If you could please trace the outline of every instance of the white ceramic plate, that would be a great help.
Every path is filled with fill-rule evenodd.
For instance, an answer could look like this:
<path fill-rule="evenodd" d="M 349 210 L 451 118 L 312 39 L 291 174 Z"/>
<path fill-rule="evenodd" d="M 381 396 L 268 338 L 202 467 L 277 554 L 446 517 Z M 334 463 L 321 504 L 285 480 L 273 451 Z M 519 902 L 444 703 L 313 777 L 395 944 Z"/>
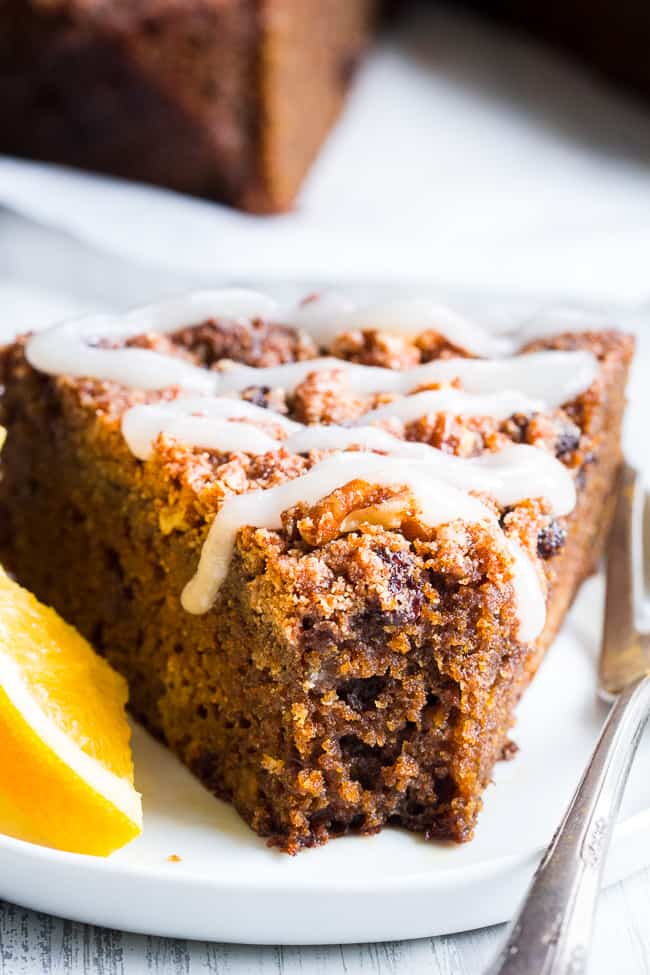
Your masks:
<path fill-rule="evenodd" d="M 576 784 L 606 713 L 594 692 L 602 604 L 602 578 L 588 581 L 538 676 L 522 703 L 514 737 L 522 749 L 514 761 L 498 765 L 473 842 L 464 846 L 430 843 L 396 828 L 370 838 L 348 837 L 292 858 L 266 848 L 229 807 L 210 796 L 169 753 L 137 728 L 134 736 L 137 783 L 144 796 L 145 826 L 142 838 L 106 860 L 61 853 L 0 837 L 0 896 L 26 906 L 83 921 L 151 934 L 238 942 L 299 944 L 355 942 L 413 938 L 479 927 L 508 919 L 514 910 Z M 650 739 L 645 740 L 634 768 L 608 865 L 609 882 L 650 863 Z M 650 359 L 643 339 L 632 385 L 627 438 L 628 455 L 638 463 L 644 462 L 646 418 L 650 411 L 650 383 L 644 382 Z"/>

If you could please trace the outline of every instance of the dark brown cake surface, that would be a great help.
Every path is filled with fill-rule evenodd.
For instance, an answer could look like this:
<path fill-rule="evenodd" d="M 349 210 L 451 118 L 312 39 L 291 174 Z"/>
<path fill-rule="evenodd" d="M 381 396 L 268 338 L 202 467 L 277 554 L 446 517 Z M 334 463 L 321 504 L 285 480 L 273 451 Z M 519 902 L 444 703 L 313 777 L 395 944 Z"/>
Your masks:
<path fill-rule="evenodd" d="M 182 609 L 180 594 L 194 572 L 210 523 L 228 498 L 298 478 L 323 458 L 323 451 L 295 454 L 282 448 L 257 456 L 189 447 L 161 434 L 148 461 L 135 458 L 121 435 L 121 416 L 135 403 L 175 399 L 178 389 L 144 393 L 112 383 L 43 375 L 26 363 L 22 340 L 3 352 L 0 419 L 10 432 L 2 459 L 2 558 L 20 580 L 77 625 L 129 680 L 133 712 L 172 748 L 215 794 L 231 801 L 253 828 L 290 853 L 352 829 L 370 833 L 391 822 L 434 836 L 469 839 L 494 763 L 507 748 L 515 705 L 560 624 L 578 586 L 597 561 L 607 524 L 608 505 L 620 456 L 620 427 L 632 340 L 616 332 L 567 334 L 533 343 L 528 349 L 587 349 L 598 358 L 598 375 L 588 390 L 561 408 L 503 420 L 438 413 L 404 424 L 398 435 L 467 458 L 523 442 L 551 453 L 574 473 L 578 502 L 569 517 L 553 517 L 544 499 L 528 499 L 503 509 L 487 497 L 505 533 L 518 540 L 546 581 L 547 625 L 533 645 L 518 642 L 512 572 L 485 525 L 453 522 L 432 528 L 413 515 L 408 493 L 354 478 L 313 504 L 294 504 L 284 512 L 280 530 L 246 526 L 239 531 L 227 575 L 212 610 L 197 616 Z M 172 354 L 214 370 L 224 358 L 259 366 L 310 359 L 319 353 L 313 340 L 282 326 L 211 321 L 167 336 L 144 335 L 129 344 Z M 242 397 L 267 409 L 269 430 L 283 417 L 310 423 L 349 422 L 388 397 L 356 392 L 335 366 L 327 373 L 311 372 L 292 392 L 251 385 Z M 340 357 L 399 369 L 457 354 L 459 349 L 433 332 L 406 338 L 369 331 L 339 334 L 331 348 Z M 390 501 L 393 522 L 366 516 L 354 530 L 342 530 L 348 514 Z"/>

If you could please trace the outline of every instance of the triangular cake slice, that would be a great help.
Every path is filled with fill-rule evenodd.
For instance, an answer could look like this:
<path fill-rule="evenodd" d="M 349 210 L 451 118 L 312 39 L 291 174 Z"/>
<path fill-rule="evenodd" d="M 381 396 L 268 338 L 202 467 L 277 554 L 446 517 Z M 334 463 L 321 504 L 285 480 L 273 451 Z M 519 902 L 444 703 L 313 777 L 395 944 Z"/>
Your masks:
<path fill-rule="evenodd" d="M 79 628 L 129 681 L 133 711 L 216 795 L 231 801 L 256 831 L 290 853 L 348 831 L 374 832 L 388 824 L 459 841 L 469 839 L 495 762 L 513 751 L 509 738 L 516 704 L 562 621 L 578 586 L 600 558 L 620 458 L 620 432 L 633 339 L 613 330 L 562 331 L 527 341 L 489 334 L 447 310 L 418 301 L 366 308 L 324 295 L 287 310 L 252 292 L 202 293 L 121 316 L 81 319 L 20 340 L 3 351 L 0 421 L 10 433 L 2 457 L 0 557 L 22 582 Z"/>

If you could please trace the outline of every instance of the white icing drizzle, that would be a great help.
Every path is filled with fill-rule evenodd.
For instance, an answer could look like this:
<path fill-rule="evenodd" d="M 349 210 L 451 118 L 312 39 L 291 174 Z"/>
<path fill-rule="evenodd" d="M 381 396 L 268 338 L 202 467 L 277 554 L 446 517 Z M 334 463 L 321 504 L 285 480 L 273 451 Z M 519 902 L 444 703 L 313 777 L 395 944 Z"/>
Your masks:
<path fill-rule="evenodd" d="M 321 346 L 328 346 L 338 332 L 371 329 L 409 337 L 430 330 L 438 332 L 451 340 L 459 348 L 478 356 L 493 357 L 507 354 L 513 351 L 513 342 L 491 334 L 484 328 L 472 322 L 446 306 L 425 298 L 407 298 L 395 301 L 359 306 L 348 298 L 331 292 L 326 292 L 300 304 L 290 317 L 290 323 L 307 331 Z"/>
<path fill-rule="evenodd" d="M 312 372 L 335 369 L 344 373 L 352 390 L 362 394 L 383 393 L 406 394 L 421 386 L 459 379 L 465 392 L 482 395 L 513 389 L 540 401 L 547 407 L 557 407 L 570 400 L 590 386 L 597 374 L 597 364 L 593 355 L 585 351 L 541 351 L 527 355 L 491 360 L 456 358 L 434 361 L 401 371 L 378 367 L 361 365 L 329 357 L 264 368 L 237 365 L 220 372 L 214 391 L 234 393 L 252 386 L 263 386 L 292 390 Z"/>
<path fill-rule="evenodd" d="M 218 378 L 214 373 L 171 356 L 147 349 L 125 347 L 116 349 L 96 347 L 92 344 L 103 338 L 126 340 L 146 333 L 165 334 L 212 319 L 231 321 L 275 318 L 280 308 L 274 300 L 257 292 L 240 289 L 226 289 L 219 291 L 205 291 L 132 310 L 122 316 L 94 315 L 61 323 L 32 337 L 27 345 L 26 356 L 32 367 L 49 374 L 61 374 L 79 378 L 91 377 L 100 380 L 116 382 L 131 388 L 155 390 L 177 385 L 189 391 L 208 393 L 213 392 L 218 384 Z"/>
<path fill-rule="evenodd" d="M 282 317 L 276 302 L 254 292 L 232 289 L 219 292 L 200 292 L 188 297 L 132 311 L 117 319 L 102 314 L 62 323 L 33 336 L 27 345 L 26 354 L 31 366 L 45 373 L 118 382 L 128 387 L 149 390 L 178 386 L 190 392 L 209 393 L 240 392 L 247 387 L 260 385 L 292 390 L 312 372 L 333 368 L 344 372 L 352 389 L 362 394 L 389 392 L 405 394 L 422 385 L 459 379 L 466 392 L 482 395 L 512 389 L 543 401 L 549 407 L 559 406 L 587 388 L 596 377 L 597 365 L 593 356 L 587 351 L 543 351 L 523 356 L 490 360 L 460 358 L 434 361 L 403 371 L 356 364 L 328 357 L 264 368 L 236 365 L 219 372 L 203 369 L 176 357 L 164 355 L 154 350 L 128 347 L 104 348 L 93 345 L 103 338 L 126 339 L 149 332 L 166 333 L 213 318 L 232 320 Z"/>
<path fill-rule="evenodd" d="M 296 503 L 314 504 L 329 493 L 355 478 L 370 479 L 374 484 L 407 486 L 411 492 L 420 510 L 423 522 L 432 527 L 457 520 L 489 525 L 496 539 L 510 554 L 512 569 L 512 579 L 518 607 L 519 637 L 524 642 L 534 639 L 543 628 L 545 617 L 545 598 L 534 568 L 515 543 L 504 534 L 492 512 L 477 499 L 434 476 L 426 463 L 369 454 L 341 453 L 327 458 L 304 475 L 277 486 L 236 496 L 225 501 L 214 518 L 202 550 L 196 574 L 188 583 L 182 592 L 182 605 L 189 613 L 200 614 L 210 609 L 227 574 L 237 534 L 246 525 L 273 530 L 281 529 L 281 514 Z"/>
<path fill-rule="evenodd" d="M 179 399 L 167 403 L 136 406 L 125 413 L 122 422 L 122 431 L 132 452 L 143 460 L 149 458 L 156 437 L 163 432 L 190 446 L 213 449 L 224 452 L 239 451 L 255 455 L 284 448 L 287 452 L 299 454 L 315 450 L 341 450 L 356 446 L 423 462 L 433 475 L 463 490 L 476 490 L 493 496 L 503 507 L 533 496 L 546 498 L 555 514 L 567 515 L 575 506 L 575 487 L 568 469 L 547 451 L 523 444 L 513 444 L 496 453 L 486 453 L 475 458 L 463 458 L 448 454 L 427 444 L 404 441 L 381 429 L 370 426 L 302 425 L 279 416 L 288 438 L 280 440 L 250 423 L 229 423 L 229 418 L 271 421 L 278 415 L 243 401 L 223 399 Z"/>
<path fill-rule="evenodd" d="M 354 314 L 358 307 L 358 303 L 348 297 L 335 292 L 322 292 L 299 303 L 286 317 L 287 324 L 303 330 L 312 337 L 319 346 L 327 347 L 338 332 L 348 329 L 346 322 L 350 316 Z"/>
<path fill-rule="evenodd" d="M 181 397 L 167 402 L 136 406 L 125 413 L 122 422 L 122 431 L 133 453 L 142 459 L 149 457 L 153 441 L 162 432 L 184 440 L 188 445 L 206 448 L 225 449 L 217 434 L 209 439 L 209 428 L 203 418 L 242 419 L 278 426 L 288 433 L 297 434 L 296 444 L 311 444 L 303 447 L 296 447 L 292 438 L 290 449 L 298 453 L 317 447 L 328 450 L 328 445 L 341 448 L 360 443 L 359 434 L 340 427 L 309 428 L 311 433 L 306 434 L 303 426 L 277 413 L 232 397 Z M 357 427 L 397 418 L 407 422 L 430 414 L 447 411 L 459 416 L 486 416 L 501 420 L 518 413 L 528 414 L 544 409 L 544 404 L 515 392 L 505 392 L 479 396 L 453 389 L 424 392 L 400 399 L 363 414 L 352 426 Z M 377 449 L 386 449 L 386 436 L 374 430 L 374 442 L 366 445 Z M 242 441 L 242 450 L 253 450 Z M 317 444 L 315 436 L 323 438 Z M 392 443 L 402 443 L 392 437 Z M 324 431 L 316 434 L 317 429 Z"/>
<path fill-rule="evenodd" d="M 465 458 L 452 455 L 426 444 L 403 441 L 382 430 L 371 427 L 348 428 L 325 426 L 306 428 L 300 433 L 291 436 L 282 445 L 296 454 L 315 449 L 344 449 L 350 446 L 358 446 L 387 453 L 390 457 L 421 461 L 432 475 L 462 490 L 482 492 L 491 495 L 503 508 L 534 496 L 546 499 L 556 515 L 566 515 L 574 509 L 576 499 L 574 482 L 567 468 L 547 451 L 523 444 L 512 444 L 497 452 L 489 452 L 473 458 Z"/>
<path fill-rule="evenodd" d="M 513 445 L 500 452 L 467 459 L 447 455 L 429 446 L 403 441 L 372 425 L 394 417 L 405 421 L 434 412 L 500 418 L 557 407 L 583 393 L 597 377 L 597 361 L 588 351 L 544 351 L 510 358 L 437 360 L 403 371 L 360 365 L 329 357 L 265 368 L 225 363 L 220 371 L 208 370 L 154 350 L 110 344 L 148 333 L 166 334 L 213 319 L 246 324 L 258 319 L 305 328 L 325 347 L 340 330 L 373 328 L 408 336 L 431 328 L 445 335 L 454 345 L 481 356 L 499 356 L 515 347 L 513 340 L 489 334 L 448 309 L 426 300 L 411 300 L 364 307 L 340 296 L 326 295 L 287 312 L 269 297 L 249 290 L 206 291 L 130 312 L 120 317 L 93 316 L 57 325 L 30 338 L 26 352 L 29 363 L 42 372 L 115 382 L 144 391 L 178 387 L 191 396 L 134 408 L 123 416 L 123 435 L 137 457 L 148 458 L 155 438 L 163 432 L 193 446 L 258 454 L 281 448 L 300 454 L 315 449 L 343 451 L 353 445 L 375 453 L 343 452 L 332 455 L 304 475 L 277 486 L 227 499 L 210 527 L 196 574 L 183 591 L 182 603 L 189 612 L 208 611 L 226 574 L 236 534 L 243 525 L 281 528 L 281 513 L 298 501 L 314 503 L 355 476 L 377 483 L 407 485 L 415 496 L 425 522 L 432 526 L 456 520 L 488 522 L 510 553 L 522 640 L 534 639 L 544 625 L 544 596 L 534 563 L 503 532 L 490 509 L 468 492 L 483 491 L 505 506 L 529 497 L 546 497 L 556 513 L 567 514 L 575 504 L 575 492 L 569 472 L 548 452 L 525 445 Z M 343 371 L 351 390 L 360 394 L 393 393 L 402 398 L 370 411 L 349 427 L 319 426 L 307 427 L 233 397 L 249 386 L 265 386 L 292 391 L 311 373 L 331 369 Z M 456 380 L 464 387 L 412 392 L 419 387 Z"/>
<path fill-rule="evenodd" d="M 601 313 L 572 306 L 549 306 L 541 309 L 517 325 L 512 334 L 520 344 L 536 339 L 540 339 L 553 334 L 595 331 L 602 331 L 612 327 L 611 322 Z"/>
<path fill-rule="evenodd" d="M 358 422 L 373 423 L 393 419 L 397 419 L 407 422 L 426 416 L 443 412 L 448 412 L 455 416 L 489 417 L 500 421 L 519 413 L 526 415 L 544 410 L 546 404 L 541 400 L 529 397 L 519 392 L 506 390 L 499 392 L 481 395 L 468 393 L 454 388 L 446 388 L 441 390 L 432 390 L 414 394 L 383 405 L 364 414 Z"/>
<path fill-rule="evenodd" d="M 164 425 L 164 432 L 181 443 L 203 449 L 212 449 L 223 453 L 244 452 L 255 455 L 277 450 L 282 443 L 268 433 L 249 423 L 235 423 L 208 417 L 194 416 L 179 416 Z M 160 423 L 156 423 L 155 428 L 145 437 L 136 426 L 137 417 L 130 416 L 122 428 L 126 440 L 135 455 L 145 460 L 151 455 L 153 442 L 160 431 Z"/>
<path fill-rule="evenodd" d="M 535 640 L 543 630 L 546 620 L 546 600 L 534 564 L 518 543 L 504 535 L 513 559 L 513 583 L 517 600 L 518 626 L 517 634 L 520 641 L 525 643 Z"/>

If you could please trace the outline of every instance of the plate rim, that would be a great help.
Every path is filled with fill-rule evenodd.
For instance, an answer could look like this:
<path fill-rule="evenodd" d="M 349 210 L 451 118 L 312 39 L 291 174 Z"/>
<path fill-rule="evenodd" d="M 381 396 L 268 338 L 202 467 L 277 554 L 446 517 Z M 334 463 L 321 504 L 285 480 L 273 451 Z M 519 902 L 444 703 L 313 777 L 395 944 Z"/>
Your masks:
<path fill-rule="evenodd" d="M 58 850 L 0 834 L 0 860 L 4 853 L 36 863 L 71 870 L 77 869 L 95 871 L 123 879 L 135 876 L 144 881 L 157 880 L 175 886 L 179 884 L 194 887 L 205 887 L 218 892 L 226 892 L 238 889 L 242 891 L 274 891 L 288 894 L 297 891 L 316 895 L 320 893 L 368 893 L 368 883 L 355 876 L 343 879 L 314 874 L 307 878 L 259 877 L 244 874 L 233 883 L 232 872 L 209 878 L 190 869 L 178 869 L 178 864 L 174 864 L 173 872 L 170 864 L 129 863 L 113 859 Z M 446 886 L 449 879 L 465 882 L 483 880 L 502 875 L 525 864 L 531 858 L 540 859 L 545 848 L 542 843 L 533 848 L 495 856 L 459 867 L 434 865 L 429 869 L 417 873 L 393 874 L 372 877 L 372 892 L 386 894 L 419 888 L 435 890 Z M 612 846 L 645 827 L 650 831 L 650 807 L 631 814 L 615 824 Z"/>

